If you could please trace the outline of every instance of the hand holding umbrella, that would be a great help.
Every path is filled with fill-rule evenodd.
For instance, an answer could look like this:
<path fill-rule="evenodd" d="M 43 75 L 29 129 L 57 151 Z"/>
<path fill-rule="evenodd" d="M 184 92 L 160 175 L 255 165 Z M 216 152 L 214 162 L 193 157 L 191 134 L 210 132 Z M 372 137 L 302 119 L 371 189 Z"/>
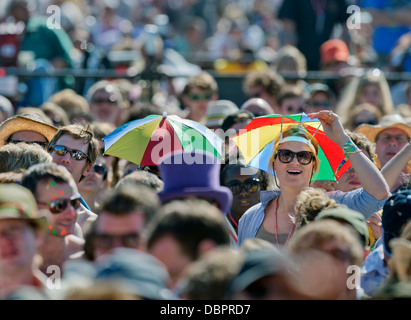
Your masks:
<path fill-rule="evenodd" d="M 324 110 L 306 115 L 312 119 L 317 118 L 321 122 L 324 132 L 327 136 L 329 138 L 335 142 L 340 146 L 343 147 L 346 142 L 348 141 L 349 137 L 345 132 L 338 115 L 329 110 Z"/>
<path fill-rule="evenodd" d="M 385 199 L 389 194 L 389 188 L 384 178 L 378 169 L 370 160 L 351 140 L 347 134 L 346 134 L 337 114 L 327 110 L 324 110 L 316 113 L 308 114 L 308 117 L 312 118 L 317 118 L 322 124 L 324 132 L 327 136 L 329 138 L 339 145 L 343 150 L 346 157 L 350 161 L 356 172 L 363 188 L 371 195 L 380 200 Z"/>

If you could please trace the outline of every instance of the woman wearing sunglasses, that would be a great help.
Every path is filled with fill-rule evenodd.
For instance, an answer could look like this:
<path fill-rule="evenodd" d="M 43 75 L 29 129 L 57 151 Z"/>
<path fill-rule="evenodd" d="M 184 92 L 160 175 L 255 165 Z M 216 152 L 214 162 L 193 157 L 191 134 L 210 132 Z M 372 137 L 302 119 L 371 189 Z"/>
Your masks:
<path fill-rule="evenodd" d="M 290 127 L 282 133 L 282 138 L 278 137 L 274 146 L 274 150 L 270 158 L 270 165 L 276 173 L 275 180 L 279 188 L 274 191 L 261 191 L 260 196 L 260 203 L 247 210 L 239 221 L 239 230 L 238 234 L 239 246 L 246 239 L 255 237 L 264 239 L 280 247 L 286 246 L 296 227 L 294 204 L 300 192 L 305 188 L 310 186 L 310 181 L 315 175 L 319 168 L 318 151 L 318 144 L 315 138 L 303 128 L 297 125 Z M 358 173 L 358 178 L 361 182 L 362 188 L 349 192 L 333 191 L 328 193 L 329 197 L 336 201 L 362 213 L 367 219 L 375 212 L 381 209 L 386 199 L 389 195 L 389 189 L 385 180 L 377 168 L 356 146 L 345 132 L 337 114 L 330 111 L 321 111 L 308 115 L 312 118 L 317 118 L 321 121 L 325 134 L 341 147 L 355 169 Z"/>
<path fill-rule="evenodd" d="M 233 201 L 229 212 L 225 216 L 228 223 L 231 237 L 235 240 L 235 245 L 237 245 L 238 221 L 246 210 L 260 202 L 260 190 L 266 190 L 269 184 L 269 178 L 268 173 L 257 169 L 247 167 L 243 159 L 237 159 L 237 163 L 233 164 L 227 164 L 221 167 L 220 180 L 221 185 L 229 188 L 233 195 Z"/>

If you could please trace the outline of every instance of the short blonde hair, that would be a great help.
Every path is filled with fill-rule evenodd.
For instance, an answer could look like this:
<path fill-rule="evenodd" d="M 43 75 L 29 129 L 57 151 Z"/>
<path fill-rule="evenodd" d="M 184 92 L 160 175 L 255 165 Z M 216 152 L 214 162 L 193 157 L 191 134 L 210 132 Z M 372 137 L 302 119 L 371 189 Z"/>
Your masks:
<path fill-rule="evenodd" d="M 308 249 L 315 249 L 324 244 L 333 240 L 346 244 L 351 256 L 350 259 L 350 264 L 359 266 L 363 263 L 364 249 L 354 229 L 339 222 L 329 219 L 322 220 L 316 220 L 309 224 L 297 230 L 291 238 L 288 245 L 288 249 L 291 254 L 298 254 L 307 250 Z"/>
<path fill-rule="evenodd" d="M 320 188 L 309 187 L 300 192 L 295 203 L 294 209 L 296 214 L 296 223 L 299 225 L 308 223 L 314 220 L 319 212 L 325 209 L 329 209 L 337 207 L 338 205 L 334 199 L 329 198 L 325 190 Z"/>

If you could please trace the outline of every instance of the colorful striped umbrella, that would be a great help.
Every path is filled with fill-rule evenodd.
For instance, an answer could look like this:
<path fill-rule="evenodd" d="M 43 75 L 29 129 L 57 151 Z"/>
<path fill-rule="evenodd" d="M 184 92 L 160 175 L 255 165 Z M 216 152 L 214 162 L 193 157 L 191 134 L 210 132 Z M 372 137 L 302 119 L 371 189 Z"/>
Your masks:
<path fill-rule="evenodd" d="M 233 139 L 243 156 L 247 165 L 263 170 L 272 174 L 275 174 L 269 165 L 269 159 L 274 149 L 275 139 L 287 128 L 291 125 L 299 124 L 312 134 L 319 144 L 319 152 L 318 156 L 320 165 L 318 175 L 312 180 L 328 180 L 337 181 L 345 171 L 351 167 L 351 163 L 346 159 L 342 149 L 334 142 L 325 135 L 321 123 L 317 118 L 312 119 L 304 113 L 290 115 L 280 115 L 276 114 L 258 117 L 254 119 L 242 130 L 236 135 Z"/>
<path fill-rule="evenodd" d="M 163 156 L 170 152 L 181 150 L 192 152 L 197 150 L 206 151 L 221 159 L 222 153 L 223 140 L 212 131 L 200 123 L 173 115 L 168 115 L 165 113 L 162 115 L 150 115 L 142 119 L 131 121 L 119 127 L 109 134 L 104 137 L 105 147 L 105 154 L 115 156 L 143 166 L 155 166 L 160 164 Z"/>

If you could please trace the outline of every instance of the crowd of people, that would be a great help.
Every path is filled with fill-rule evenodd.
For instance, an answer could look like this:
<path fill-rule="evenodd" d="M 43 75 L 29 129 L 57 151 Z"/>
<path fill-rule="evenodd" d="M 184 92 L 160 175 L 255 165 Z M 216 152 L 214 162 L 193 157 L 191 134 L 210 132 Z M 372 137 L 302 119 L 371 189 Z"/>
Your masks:
<path fill-rule="evenodd" d="M 388 72 L 411 72 L 411 5 L 406 1 L 395 2 L 326 0 L 310 1 L 155 1 L 95 0 L 38 1 L 16 0 L 4 5 L 2 25 L 13 25 L 0 40 L 0 66 L 50 72 L 81 69 L 92 71 L 116 70 L 117 77 L 73 79 L 70 75 L 21 79 L 15 89 L 0 95 L 0 300 L 359 300 L 411 298 L 411 78 L 390 81 Z M 162 150 L 148 166 L 107 153 L 106 137 L 122 126 L 170 114 L 214 134 L 221 142 L 221 157 L 205 150 Z M 274 139 L 267 170 L 250 166 L 232 138 L 258 117 L 302 114 L 321 123 L 322 131 L 343 153 L 349 168 L 333 180 L 317 180 L 322 149 L 315 136 L 301 124 L 286 126 Z M 247 97 L 240 104 L 226 97 L 215 75 L 233 72 L 245 75 L 237 93 Z M 360 28 L 349 28 L 349 4 L 361 8 Z M 307 71 L 323 71 L 333 76 L 314 80 L 306 78 Z M 129 74 L 142 74 L 152 78 L 135 81 Z M 130 143 L 126 147 L 130 152 L 143 147 Z M 59 20 L 59 29 L 49 26 Z"/>

